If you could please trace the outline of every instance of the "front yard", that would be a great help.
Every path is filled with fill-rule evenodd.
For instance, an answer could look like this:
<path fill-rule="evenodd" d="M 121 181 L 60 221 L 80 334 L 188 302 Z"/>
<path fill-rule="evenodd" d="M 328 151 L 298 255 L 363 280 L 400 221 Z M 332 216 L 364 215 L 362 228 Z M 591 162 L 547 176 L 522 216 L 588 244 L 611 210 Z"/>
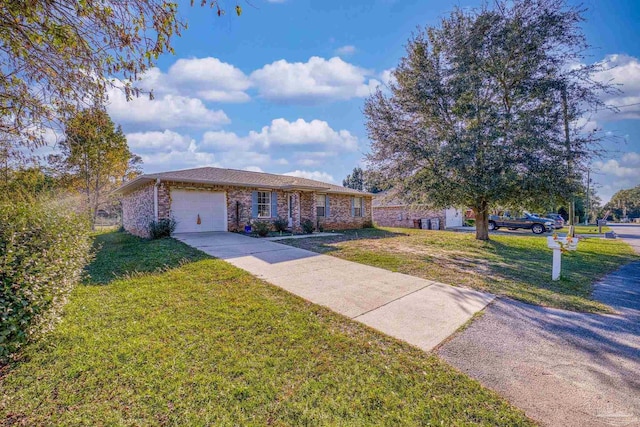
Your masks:
<path fill-rule="evenodd" d="M 89 270 L 93 279 L 75 291 L 58 327 L 42 339 L 26 347 L 18 362 L 0 369 L 0 425 L 36 425 L 243 425 L 334 425 L 357 426 L 382 425 L 532 425 L 523 413 L 463 374 L 457 372 L 437 358 L 289 294 L 234 267 L 170 239 L 146 241 L 119 232 L 100 235 L 96 242 L 102 246 Z"/>
<path fill-rule="evenodd" d="M 629 246 L 621 241 L 598 239 L 583 239 L 579 244 L 578 251 L 562 256 L 562 279 L 554 283 L 551 279 L 551 265 L 552 253 L 546 246 L 546 238 L 526 235 L 492 235 L 489 242 L 476 241 L 473 234 L 452 232 L 386 228 L 378 229 L 351 230 L 340 236 L 293 240 L 283 240 L 279 242 L 365 264 L 458 286 L 462 286 L 507 296 L 528 303 L 579 311 L 596 312 L 610 312 L 610 308 L 590 298 L 593 285 L 598 279 L 622 265 L 638 259 Z"/>

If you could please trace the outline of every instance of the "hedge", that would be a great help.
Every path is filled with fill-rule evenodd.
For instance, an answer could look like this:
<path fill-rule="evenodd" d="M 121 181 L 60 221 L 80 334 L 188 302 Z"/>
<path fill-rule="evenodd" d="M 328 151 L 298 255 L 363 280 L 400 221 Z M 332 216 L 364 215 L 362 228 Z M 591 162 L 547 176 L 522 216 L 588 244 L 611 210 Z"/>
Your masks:
<path fill-rule="evenodd" d="M 89 233 L 89 223 L 84 216 L 76 213 L 61 203 L 47 200 L 43 201 L 0 201 L 0 362 L 7 362 L 12 354 L 32 338 L 51 329 L 55 324 L 70 292 L 80 279 L 83 269 L 90 258 L 91 244 Z"/>

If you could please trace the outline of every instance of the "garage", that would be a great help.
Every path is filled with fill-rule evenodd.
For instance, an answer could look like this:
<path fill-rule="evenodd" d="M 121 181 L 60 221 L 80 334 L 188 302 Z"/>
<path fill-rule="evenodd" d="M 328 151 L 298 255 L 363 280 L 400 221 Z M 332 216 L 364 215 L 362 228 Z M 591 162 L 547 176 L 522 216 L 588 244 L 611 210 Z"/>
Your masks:
<path fill-rule="evenodd" d="M 171 190 L 171 214 L 177 223 L 175 233 L 194 232 L 227 231 L 227 212 L 226 193 L 222 192 L 179 190 Z"/>

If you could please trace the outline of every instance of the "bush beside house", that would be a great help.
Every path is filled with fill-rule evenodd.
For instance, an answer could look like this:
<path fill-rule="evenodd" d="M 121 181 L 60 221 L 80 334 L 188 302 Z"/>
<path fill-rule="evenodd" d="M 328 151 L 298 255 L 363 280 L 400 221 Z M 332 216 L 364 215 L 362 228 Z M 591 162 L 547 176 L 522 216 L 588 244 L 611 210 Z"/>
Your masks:
<path fill-rule="evenodd" d="M 90 258 L 91 240 L 89 234 L 90 224 L 85 216 L 75 213 L 62 204 L 49 201 L 0 201 L 0 303 L 0 362 L 6 362 L 12 354 L 31 338 L 52 328 L 58 318 L 60 311 L 73 287 L 78 283 L 84 268 Z"/>

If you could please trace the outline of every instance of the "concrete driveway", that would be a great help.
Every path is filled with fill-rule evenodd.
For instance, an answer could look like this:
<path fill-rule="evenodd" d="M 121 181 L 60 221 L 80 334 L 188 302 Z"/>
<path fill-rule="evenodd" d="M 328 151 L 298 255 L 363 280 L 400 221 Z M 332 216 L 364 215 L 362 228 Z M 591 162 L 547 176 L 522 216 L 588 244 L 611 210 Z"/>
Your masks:
<path fill-rule="evenodd" d="M 484 315 L 466 330 L 441 347 L 438 352 L 446 361 L 502 395 L 526 412 L 528 416 L 550 426 L 640 426 L 640 261 L 623 267 L 597 284 L 593 295 L 595 299 L 610 305 L 618 311 L 619 315 L 598 315 L 578 313 L 529 305 L 506 299 L 499 299 L 487 308 Z M 633 245 L 640 255 L 640 226 L 614 227 L 617 234 Z"/>
<path fill-rule="evenodd" d="M 296 295 L 356 320 L 387 334 L 403 340 L 424 350 L 432 349 L 494 299 L 493 295 L 447 285 L 348 261 L 273 242 L 232 233 L 194 233 L 176 234 L 175 238 L 208 254 L 224 260 Z"/>

